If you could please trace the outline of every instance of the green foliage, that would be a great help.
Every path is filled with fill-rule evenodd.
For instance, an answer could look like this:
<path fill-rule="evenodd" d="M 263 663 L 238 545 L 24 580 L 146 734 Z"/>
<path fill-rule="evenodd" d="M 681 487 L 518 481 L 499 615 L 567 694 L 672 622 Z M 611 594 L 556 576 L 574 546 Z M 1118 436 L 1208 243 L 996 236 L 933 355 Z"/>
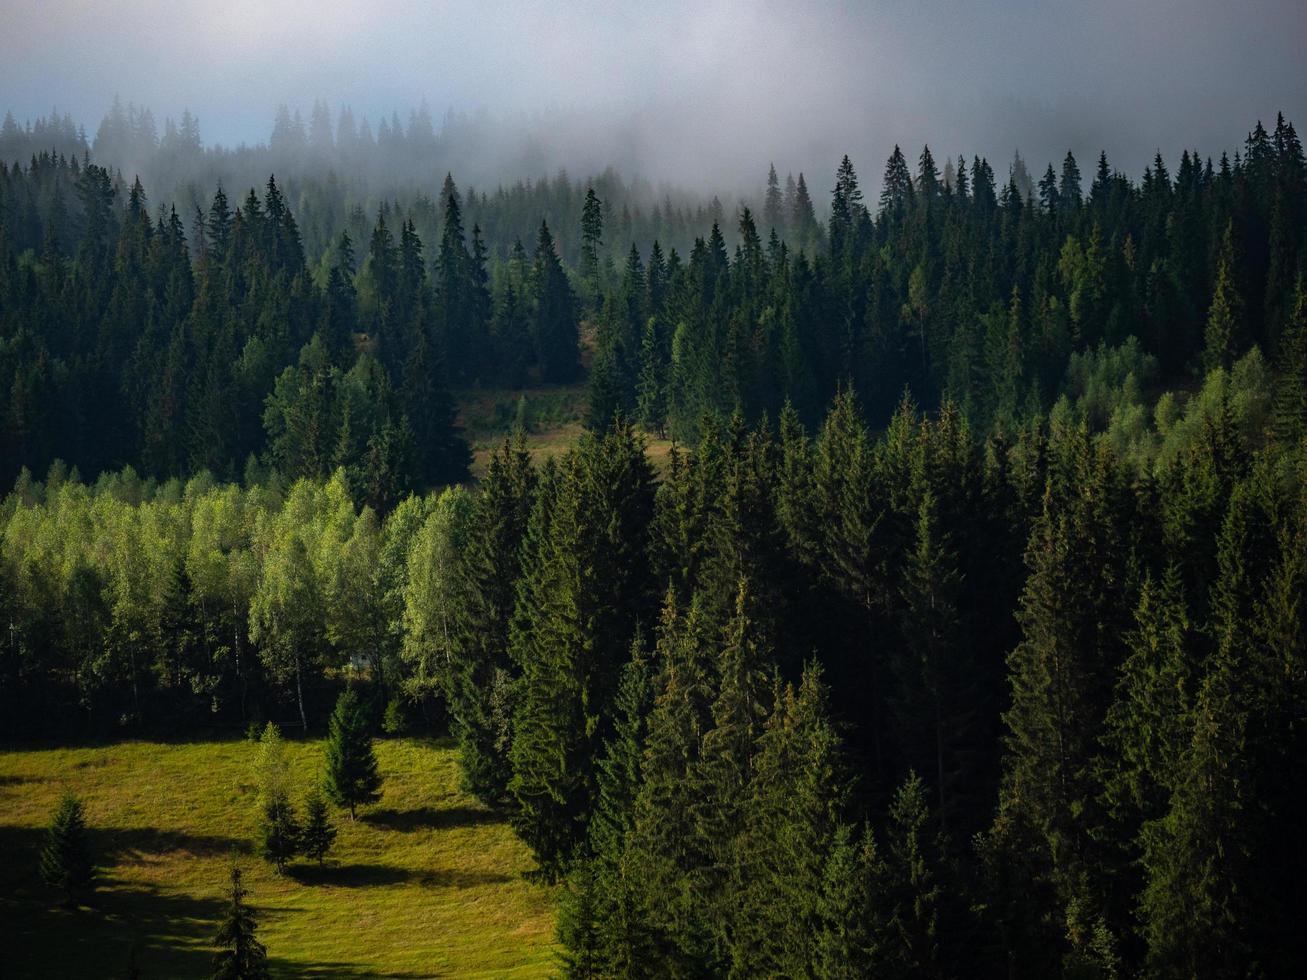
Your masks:
<path fill-rule="evenodd" d="M 247 893 L 242 884 L 242 872 L 234 860 L 231 864 L 229 902 L 223 922 L 214 938 L 214 944 L 220 948 L 215 956 L 212 980 L 266 980 L 270 975 L 267 963 L 266 948 L 256 938 L 257 919 L 245 901 Z"/>
<path fill-rule="evenodd" d="M 368 728 L 368 717 L 353 689 L 347 689 L 339 697 L 329 723 L 324 784 L 326 795 L 336 805 L 349 809 L 352 821 L 357 807 L 375 802 L 380 798 L 382 781 Z"/>
<path fill-rule="evenodd" d="M 304 822 L 299 836 L 300 851 L 305 857 L 315 860 L 321 865 L 335 841 L 337 830 L 330 820 L 327 804 L 320 792 L 314 789 L 307 798 L 305 803 Z"/>
<path fill-rule="evenodd" d="M 78 898 L 93 889 L 96 872 L 95 861 L 88 836 L 82 803 L 71 790 L 67 790 L 61 799 L 47 832 L 46 843 L 40 855 L 40 876 L 46 884 L 64 891 L 67 905 L 74 906 Z"/>
<path fill-rule="evenodd" d="M 279 874 L 283 873 L 289 863 L 301 850 L 301 827 L 293 807 L 287 799 L 273 799 L 263 804 L 260 823 L 258 828 L 257 851 L 262 858 L 274 867 Z"/>

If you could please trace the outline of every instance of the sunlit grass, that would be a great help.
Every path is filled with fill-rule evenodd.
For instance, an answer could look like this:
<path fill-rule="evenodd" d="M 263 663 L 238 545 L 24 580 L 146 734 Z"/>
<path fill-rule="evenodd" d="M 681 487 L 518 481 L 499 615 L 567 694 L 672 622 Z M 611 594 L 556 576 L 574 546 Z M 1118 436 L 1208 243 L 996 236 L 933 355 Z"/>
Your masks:
<path fill-rule="evenodd" d="M 274 969 L 279 976 L 539 976 L 554 966 L 552 891 L 523 877 L 533 861 L 502 818 L 459 791 L 455 751 L 441 743 L 395 739 L 376 744 L 385 781 L 383 798 L 351 825 L 347 813 L 337 814 L 340 835 L 325 868 L 297 861 L 283 879 L 250 853 L 257 821 L 251 770 L 257 746 L 243 741 L 182 744 L 126 743 L 90 748 L 0 752 L 0 913 L 8 939 L 0 950 L 0 977 L 110 977 L 125 975 L 133 954 L 142 978 L 208 976 L 230 854 L 237 850 Z M 36 868 L 44 827 L 65 785 L 81 795 L 104 865 L 100 886 L 90 904 L 72 912 L 59 909 L 59 897 L 40 882 Z M 322 744 L 315 741 L 287 743 L 301 796 L 321 774 Z"/>

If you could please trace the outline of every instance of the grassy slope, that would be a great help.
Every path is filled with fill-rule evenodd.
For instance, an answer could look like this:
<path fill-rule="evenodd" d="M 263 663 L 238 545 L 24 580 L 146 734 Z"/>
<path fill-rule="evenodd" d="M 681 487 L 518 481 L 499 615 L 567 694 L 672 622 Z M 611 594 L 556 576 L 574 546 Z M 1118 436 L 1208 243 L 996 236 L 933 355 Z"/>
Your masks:
<path fill-rule="evenodd" d="M 127 743 L 91 748 L 0 752 L 0 937 L 0 977 L 113 977 L 125 974 L 134 944 L 141 977 L 208 977 L 229 856 L 237 849 L 275 975 L 336 977 L 533 976 L 548 974 L 554 961 L 552 893 L 522 878 L 532 859 L 502 819 L 459 792 L 455 752 L 441 743 L 397 739 L 376 744 L 385 782 L 383 798 L 352 824 L 340 813 L 337 846 L 323 869 L 297 861 L 284 879 L 248 853 L 256 825 L 251 769 L 257 746 L 239 741 L 184 744 Z M 35 872 L 45 825 L 65 785 L 81 795 L 106 867 L 92 906 L 65 912 Z M 288 750 L 302 791 L 321 773 L 321 742 L 290 742 Z"/>
<path fill-rule="evenodd" d="M 582 436 L 588 396 L 585 384 L 565 386 L 547 386 L 517 391 L 506 389 L 485 389 L 462 392 L 459 398 L 459 421 L 473 450 L 472 475 L 478 479 L 483 477 L 491 454 L 512 431 L 516 418 L 519 399 L 525 395 L 527 420 L 526 444 L 536 464 L 542 464 L 546 458 L 566 452 Z M 647 454 L 656 469 L 664 469 L 671 441 L 645 433 Z"/>

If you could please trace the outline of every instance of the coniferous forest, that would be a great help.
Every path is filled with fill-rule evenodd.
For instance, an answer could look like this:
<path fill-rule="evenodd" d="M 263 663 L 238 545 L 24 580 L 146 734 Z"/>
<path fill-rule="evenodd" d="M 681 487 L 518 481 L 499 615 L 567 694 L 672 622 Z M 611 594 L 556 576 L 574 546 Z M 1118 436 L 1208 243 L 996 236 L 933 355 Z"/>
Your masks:
<path fill-rule="evenodd" d="M 0 508 L 0 735 L 9 743 L 196 738 L 276 721 L 302 738 L 330 735 L 327 793 L 347 823 L 380 792 L 368 735 L 398 727 L 455 741 L 463 789 L 509 821 L 557 903 L 557 970 L 568 977 L 1293 977 L 1306 961 L 1307 800 L 1307 161 L 1292 122 L 1283 115 L 1211 155 L 1190 150 L 1133 174 L 1067 154 L 1036 179 L 1016 165 L 895 148 L 871 194 L 848 157 L 824 175 L 768 173 L 754 192 L 714 197 L 605 173 L 589 179 L 560 174 L 478 190 L 478 173 L 430 173 L 435 134 L 422 113 L 361 140 L 353 119 L 280 117 L 269 148 L 237 155 L 257 184 L 196 183 L 232 161 L 201 148 L 193 118 L 157 136 L 149 113 L 116 105 L 93 141 L 61 116 L 0 129 L 0 479 L 9 490 Z M 471 392 L 583 389 L 586 430 L 564 452 L 532 454 L 521 430 L 504 433 L 476 478 L 459 408 Z M 228 977 L 265 975 L 238 868 L 231 872 Z M 267 791 L 264 847 L 282 871 L 296 833 L 284 790 Z M 319 864 L 335 839 L 321 795 L 309 805 Z M 55 842 L 79 856 L 82 813 L 68 809 Z M 276 731 L 262 742 L 267 772 L 278 772 Z M 145 180 L 117 161 L 148 159 Z"/>

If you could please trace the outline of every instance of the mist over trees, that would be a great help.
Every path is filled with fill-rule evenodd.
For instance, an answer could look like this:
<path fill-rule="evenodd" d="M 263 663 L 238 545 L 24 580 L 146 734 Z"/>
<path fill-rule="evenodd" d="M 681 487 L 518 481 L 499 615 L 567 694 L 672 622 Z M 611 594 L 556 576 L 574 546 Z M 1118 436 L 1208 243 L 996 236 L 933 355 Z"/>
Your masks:
<path fill-rule="evenodd" d="M 0 722 L 7 737 L 172 735 L 278 716 L 314 733 L 330 721 L 333 801 L 366 804 L 379 788 L 370 735 L 384 717 L 406 713 L 420 733 L 453 735 L 468 790 L 505 815 L 559 895 L 562 967 L 569 976 L 1282 976 L 1307 955 L 1296 918 L 1307 859 L 1300 841 L 1307 700 L 1307 165 L 1294 125 L 1281 115 L 1229 154 L 1154 159 L 1136 180 L 1099 158 L 999 163 L 894 147 L 874 194 L 846 155 L 825 179 L 767 168 L 755 202 L 628 205 L 620 184 L 556 178 L 483 194 L 439 171 L 363 210 L 340 209 L 326 177 L 267 173 L 249 190 L 214 182 L 190 216 L 84 150 L 0 166 L 0 478 L 14 482 L 0 509 Z M 584 390 L 586 428 L 554 455 L 534 457 L 520 429 L 496 448 L 476 484 L 456 415 L 460 392 L 525 386 Z M 311 142 L 314 126 L 289 114 L 262 162 Z M 290 811 L 268 813 L 270 860 L 286 862 Z"/>

